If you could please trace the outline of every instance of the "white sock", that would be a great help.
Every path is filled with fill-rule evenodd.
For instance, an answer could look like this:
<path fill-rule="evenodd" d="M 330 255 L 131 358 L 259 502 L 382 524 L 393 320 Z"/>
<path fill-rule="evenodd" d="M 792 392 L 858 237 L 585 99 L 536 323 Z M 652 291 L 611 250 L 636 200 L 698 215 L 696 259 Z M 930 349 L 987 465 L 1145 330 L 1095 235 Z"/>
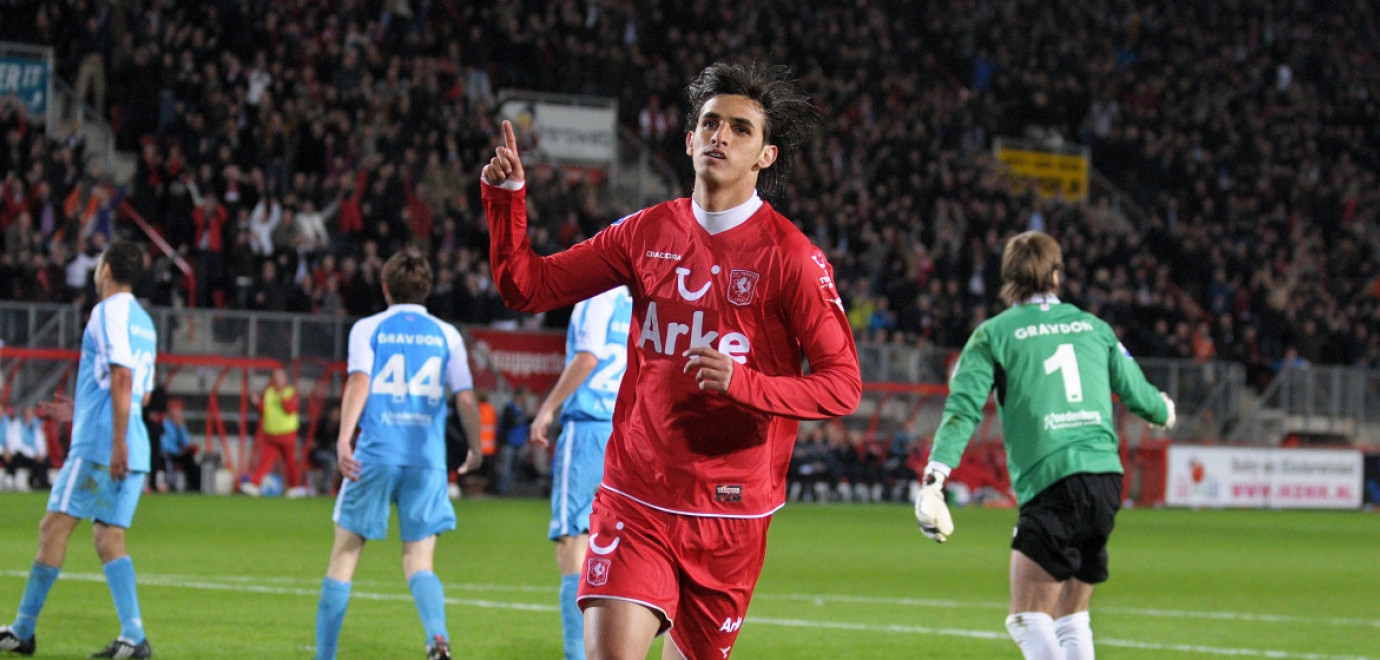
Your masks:
<path fill-rule="evenodd" d="M 1009 615 L 1006 620 L 1006 627 L 1011 636 L 1020 648 L 1026 660 L 1064 660 L 1064 655 L 1055 632 L 1053 619 L 1050 615 L 1040 612 L 1025 612 Z"/>
<path fill-rule="evenodd" d="M 1068 615 L 1055 621 L 1055 629 L 1059 643 L 1063 649 L 1065 660 L 1095 660 L 1093 638 L 1090 623 L 1090 614 L 1086 611 Z"/>

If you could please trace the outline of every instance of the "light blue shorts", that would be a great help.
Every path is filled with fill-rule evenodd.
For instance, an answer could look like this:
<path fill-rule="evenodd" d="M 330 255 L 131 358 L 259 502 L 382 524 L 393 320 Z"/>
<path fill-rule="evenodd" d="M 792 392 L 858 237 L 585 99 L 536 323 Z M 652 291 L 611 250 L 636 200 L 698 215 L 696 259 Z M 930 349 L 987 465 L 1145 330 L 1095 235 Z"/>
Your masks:
<path fill-rule="evenodd" d="M 112 482 L 108 466 L 95 463 L 79 457 L 70 457 L 64 464 L 53 486 L 47 506 L 48 511 L 61 513 L 80 519 L 90 519 L 97 522 L 126 529 L 130 527 L 145 483 L 146 472 L 131 472 L 120 482 Z"/>
<path fill-rule="evenodd" d="M 449 498 L 446 469 L 387 465 L 365 464 L 358 481 L 343 480 L 332 518 L 339 525 L 367 539 L 378 540 L 387 537 L 390 505 L 396 502 L 399 516 L 400 538 L 406 542 L 420 541 L 430 536 L 455 529 L 457 520 Z"/>
<path fill-rule="evenodd" d="M 592 504 L 603 475 L 605 451 L 612 431 L 612 423 L 600 421 L 568 421 L 563 426 L 552 460 L 552 487 L 551 498 L 552 514 L 547 537 L 553 541 L 563 536 L 574 536 L 588 532 Z"/>

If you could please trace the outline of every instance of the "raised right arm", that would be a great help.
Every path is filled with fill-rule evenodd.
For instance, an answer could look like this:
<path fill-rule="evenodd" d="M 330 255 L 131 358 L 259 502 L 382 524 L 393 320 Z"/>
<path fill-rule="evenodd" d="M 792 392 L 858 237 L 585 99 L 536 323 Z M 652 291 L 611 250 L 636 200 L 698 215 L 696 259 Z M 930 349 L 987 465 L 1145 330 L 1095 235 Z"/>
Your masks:
<path fill-rule="evenodd" d="M 567 306 L 632 280 L 631 264 L 625 244 L 625 232 L 619 224 L 601 232 L 593 238 L 556 255 L 541 257 L 532 250 L 527 234 L 525 177 L 511 124 L 504 121 L 505 144 L 496 148 L 496 155 L 483 170 L 482 197 L 490 228 L 490 259 L 494 282 L 506 305 L 517 311 L 537 312 Z"/>

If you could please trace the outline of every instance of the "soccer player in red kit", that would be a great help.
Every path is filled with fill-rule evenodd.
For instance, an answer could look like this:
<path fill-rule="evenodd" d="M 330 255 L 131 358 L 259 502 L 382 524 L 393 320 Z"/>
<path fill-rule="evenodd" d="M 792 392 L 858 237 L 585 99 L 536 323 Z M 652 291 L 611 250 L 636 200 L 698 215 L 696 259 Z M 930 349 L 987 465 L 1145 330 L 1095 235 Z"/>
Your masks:
<path fill-rule="evenodd" d="M 696 172 L 692 197 L 673 200 L 636 212 L 565 252 L 542 258 L 531 250 L 526 230 L 525 177 L 511 124 L 504 122 L 505 143 L 483 171 L 483 198 L 491 229 L 491 260 L 494 279 L 505 302 L 514 309 L 533 312 L 568 305 L 619 285 L 629 286 L 634 302 L 626 372 L 619 389 L 602 484 L 595 499 L 579 599 L 585 618 L 585 642 L 590 660 L 644 658 L 655 636 L 670 631 L 663 659 L 722 660 L 729 657 L 764 561 L 766 534 L 771 515 L 785 503 L 787 469 L 800 419 L 825 419 L 854 411 L 862 388 L 856 351 L 828 260 L 801 232 L 759 196 L 758 189 L 769 195 L 781 188 L 791 159 L 809 137 L 818 115 L 785 68 L 713 64 L 690 83 L 686 147 Z"/>

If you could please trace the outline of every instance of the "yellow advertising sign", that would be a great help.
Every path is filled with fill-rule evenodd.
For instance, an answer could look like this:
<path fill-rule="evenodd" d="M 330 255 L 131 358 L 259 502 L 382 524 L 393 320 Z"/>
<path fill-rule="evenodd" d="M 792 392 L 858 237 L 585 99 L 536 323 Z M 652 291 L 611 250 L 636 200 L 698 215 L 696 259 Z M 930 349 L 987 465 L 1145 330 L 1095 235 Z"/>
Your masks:
<path fill-rule="evenodd" d="M 1089 163 L 1086 155 L 1064 154 L 999 147 L 997 151 L 997 160 L 1006 165 L 1010 173 L 1024 185 L 1025 180 L 1033 178 L 1041 195 L 1047 198 L 1057 196 L 1074 201 L 1083 201 L 1087 196 Z"/>

